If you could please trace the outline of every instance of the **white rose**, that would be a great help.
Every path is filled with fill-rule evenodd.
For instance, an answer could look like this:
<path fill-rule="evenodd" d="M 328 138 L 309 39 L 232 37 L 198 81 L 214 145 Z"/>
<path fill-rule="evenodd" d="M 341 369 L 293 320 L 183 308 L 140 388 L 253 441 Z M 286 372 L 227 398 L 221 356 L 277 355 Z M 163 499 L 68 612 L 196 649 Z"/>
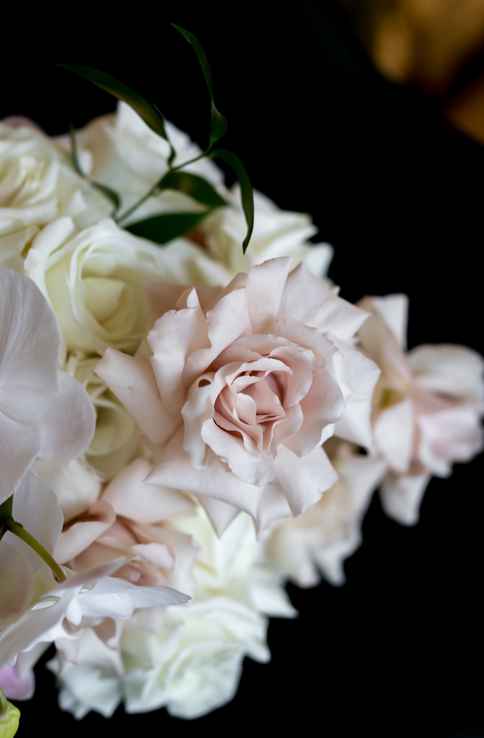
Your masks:
<path fill-rule="evenodd" d="M 128 208 L 148 191 L 168 170 L 169 147 L 165 140 L 155 134 L 129 106 L 121 103 L 118 107 L 116 114 L 95 119 L 78 133 L 78 142 L 83 154 L 83 160 L 90 174 L 95 180 L 113 188 L 122 195 L 123 210 Z M 192 210 L 196 206 L 193 200 L 179 193 L 165 192 L 154 197 L 133 215 L 132 222 L 154 212 Z M 177 154 L 173 165 L 178 165 L 197 157 L 202 151 L 185 134 L 167 121 L 167 132 Z M 223 175 L 211 161 L 204 159 L 189 166 L 187 170 L 203 177 L 219 188 L 223 188 Z"/>
<path fill-rule="evenodd" d="M 61 681 L 61 705 L 79 717 L 92 709 L 107 715 L 111 715 L 124 695 L 126 711 L 136 713 L 166 707 L 172 715 L 185 718 L 197 718 L 224 704 L 234 696 L 240 676 L 243 659 L 247 656 L 264 663 L 271 658 L 266 643 L 267 615 L 292 616 L 294 611 L 288 602 L 278 576 L 263 567 L 259 561 L 260 550 L 249 515 L 241 514 L 232 523 L 221 538 L 217 538 L 205 513 L 199 507 L 195 514 L 181 518 L 175 524 L 177 529 L 191 536 L 200 549 L 197 560 L 183 585 L 193 594 L 193 601 L 186 607 L 171 607 L 167 610 L 142 613 L 130 619 L 124 626 L 120 642 L 107 651 L 105 644 L 86 633 L 84 646 L 78 650 L 73 662 L 68 644 L 58 643 L 60 650 L 53 666 Z"/>
<path fill-rule="evenodd" d="M 101 476 L 105 480 L 111 479 L 134 458 L 139 446 L 140 435 L 135 423 L 121 404 L 95 372 L 98 359 L 75 355 L 70 355 L 64 368 L 77 379 L 85 388 L 94 406 L 96 413 L 96 430 L 89 448 L 86 453 L 86 460 Z"/>
<path fill-rule="evenodd" d="M 43 133 L 31 125 L 11 125 L 0 122 L 0 265 L 21 270 L 23 257 L 38 229 L 62 215 L 70 215 L 80 225 L 91 223 L 110 212 L 109 203 L 75 172 L 67 156 Z"/>
<path fill-rule="evenodd" d="M 211 255 L 225 266 L 231 276 L 269 259 L 285 256 L 293 257 L 293 266 L 303 261 L 307 269 L 317 276 L 325 276 L 332 256 L 332 249 L 328 244 L 309 245 L 308 240 L 316 234 L 317 230 L 308 215 L 280 210 L 274 203 L 260 193 L 254 192 L 255 217 L 253 234 L 246 254 L 243 253 L 241 245 L 245 236 L 247 226 L 240 202 L 239 187 L 235 187 L 229 196 L 231 206 L 218 209 L 204 221 L 200 229 L 200 237 Z"/>
<path fill-rule="evenodd" d="M 162 285 L 166 290 L 166 283 L 187 284 L 211 279 L 204 265 L 208 260 L 198 248 L 180 239 L 162 249 L 147 241 L 133 236 L 110 220 L 104 220 L 93 226 L 79 232 L 70 218 L 62 218 L 50 224 L 37 235 L 28 254 L 25 264 L 26 273 L 33 279 L 50 302 L 58 319 L 67 350 L 101 354 L 108 346 L 132 352 L 136 350 L 153 322 L 154 317 L 147 291 L 148 286 Z"/>

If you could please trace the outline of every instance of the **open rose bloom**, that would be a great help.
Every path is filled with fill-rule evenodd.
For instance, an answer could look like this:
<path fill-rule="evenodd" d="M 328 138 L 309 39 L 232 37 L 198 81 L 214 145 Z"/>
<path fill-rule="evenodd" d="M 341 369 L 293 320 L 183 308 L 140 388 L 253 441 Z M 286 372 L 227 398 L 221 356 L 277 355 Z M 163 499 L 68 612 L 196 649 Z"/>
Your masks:
<path fill-rule="evenodd" d="M 248 251 L 240 247 L 247 227 L 237 187 L 228 191 L 221 171 L 182 132 L 168 124 L 167 130 L 189 187 L 157 189 L 152 185 L 172 169 L 169 144 L 123 103 L 116 113 L 91 122 L 77 137 L 79 162 L 85 178 L 72 165 L 67 137 L 52 140 L 27 121 L 13 119 L 0 124 L 0 687 L 11 700 L 29 699 L 35 692 L 36 661 L 52 645 L 49 667 L 57 676 L 60 706 L 80 719 L 93 710 L 109 718 L 121 703 L 131 714 L 166 708 L 172 715 L 192 719 L 214 710 L 234 698 L 246 656 L 264 664 L 271 658 L 266 639 L 269 619 L 296 615 L 283 586 L 287 582 L 311 588 L 323 578 L 340 586 L 345 580 L 345 561 L 361 544 L 363 519 L 378 487 L 387 513 L 403 523 L 414 523 L 430 476 L 449 476 L 453 463 L 468 461 L 482 449 L 481 417 L 484 411 L 483 359 L 473 351 L 459 346 L 423 346 L 407 352 L 405 345 L 407 303 L 404 297 L 367 298 L 355 307 L 324 276 L 332 254 L 330 245 L 310 243 L 316 231 L 309 215 L 283 211 L 260 192 L 254 196 L 255 223 Z M 190 223 L 158 240 L 137 226 L 156 223 Z M 117 191 L 120 209 L 99 189 L 99 184 Z"/>
<path fill-rule="evenodd" d="M 281 518 L 304 513 L 336 480 L 336 473 L 322 446 L 336 431 L 354 440 L 369 444 L 371 397 L 378 374 L 376 366 L 352 347 L 351 340 L 367 315 L 339 298 L 329 286 L 300 266 L 292 271 L 288 257 L 263 263 L 236 277 L 224 290 L 185 290 L 173 305 L 167 307 L 148 335 L 149 353 L 141 352 L 134 358 L 111 349 L 107 351 L 96 370 L 137 421 L 144 434 L 155 447 L 155 468 L 148 481 L 197 496 L 220 534 L 241 509 L 251 514 L 259 532 Z"/>

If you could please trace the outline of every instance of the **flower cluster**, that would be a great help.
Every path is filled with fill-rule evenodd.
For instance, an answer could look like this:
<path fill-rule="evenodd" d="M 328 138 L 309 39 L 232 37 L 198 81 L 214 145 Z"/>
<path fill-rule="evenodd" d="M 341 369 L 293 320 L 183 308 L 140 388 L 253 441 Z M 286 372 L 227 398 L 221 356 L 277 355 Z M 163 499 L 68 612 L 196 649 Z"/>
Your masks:
<path fill-rule="evenodd" d="M 363 518 L 377 487 L 387 513 L 405 525 L 416 522 L 423 493 L 432 475 L 449 476 L 453 463 L 469 460 L 482 449 L 481 417 L 484 413 L 483 359 L 468 348 L 446 345 L 405 349 L 407 302 L 405 296 L 369 297 L 352 306 L 325 276 L 332 254 L 330 246 L 311 242 L 316 232 L 309 216 L 284 211 L 256 192 L 254 232 L 246 254 L 241 247 L 246 225 L 236 189 L 229 192 L 219 171 L 181 131 L 167 125 L 177 162 L 195 160 L 184 169 L 217 205 L 205 211 L 186 188 L 155 188 L 152 184 L 173 170 L 169 144 L 123 103 L 116 113 L 94 121 L 77 134 L 77 168 L 70 159 L 67 138 L 50 139 L 28 121 L 8 120 L 0 124 L 0 688 L 12 699 L 31 698 L 35 687 L 33 667 L 51 643 L 56 649 L 48 667 L 58 676 L 61 706 L 79 718 L 93 710 L 109 717 L 121 702 L 130 713 L 165 708 L 175 716 L 194 719 L 233 698 L 245 656 L 264 662 L 270 658 L 266 637 L 269 616 L 293 617 L 295 613 L 283 589 L 287 580 L 304 587 L 317 585 L 322 575 L 337 585 L 344 581 L 344 561 L 360 544 Z M 167 222 L 177 216 L 196 215 L 191 226 L 160 244 L 139 235 L 139 222 Z M 104 191 L 118 192 L 125 217 L 118 217 Z"/>

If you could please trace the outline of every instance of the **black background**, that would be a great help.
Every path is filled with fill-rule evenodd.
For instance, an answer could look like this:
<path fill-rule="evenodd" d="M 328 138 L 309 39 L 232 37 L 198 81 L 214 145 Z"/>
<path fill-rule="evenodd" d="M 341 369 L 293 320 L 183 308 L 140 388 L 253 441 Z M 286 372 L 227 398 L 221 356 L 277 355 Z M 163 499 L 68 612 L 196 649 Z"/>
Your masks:
<path fill-rule="evenodd" d="M 383 80 L 372 67 L 346 17 L 328 0 L 324 4 L 301 2 L 263 18 L 255 5 L 237 10 L 228 2 L 223 9 L 195 13 L 182 1 L 170 17 L 198 34 L 211 61 L 219 105 L 229 119 L 230 131 L 225 144 L 244 158 L 254 185 L 284 208 L 312 213 L 323 239 L 335 246 L 331 275 L 350 301 L 367 294 L 407 293 L 411 298 L 410 346 L 425 342 L 460 342 L 484 353 L 482 317 L 482 183 L 484 148 L 445 123 L 435 102 Z M 247 662 L 237 697 L 231 704 L 194 723 L 170 719 L 163 711 L 145 716 L 125 716 L 120 710 L 110 722 L 93 714 L 80 723 L 55 710 L 54 678 L 42 670 L 35 699 L 24 706 L 20 736 L 34 736 L 40 729 L 62 731 L 71 736 L 113 734 L 119 729 L 188 735 L 196 731 L 297 730 L 330 737 L 362 735 L 484 736 L 482 606 L 483 459 L 457 468 L 451 480 L 433 480 L 425 497 L 419 525 L 409 530 L 385 518 L 375 498 L 364 525 L 364 545 L 347 564 L 347 585 L 338 589 L 325 584 L 308 592 L 290 588 L 291 599 L 300 612 L 298 621 L 271 621 L 269 639 L 273 657 L 270 666 Z M 78 61 L 97 64 L 133 82 L 150 94 L 169 118 L 203 144 L 208 114 L 203 83 L 189 47 L 159 18 L 155 32 L 145 14 L 142 27 L 146 39 L 137 53 L 131 41 L 138 29 L 116 28 L 118 57 L 91 59 L 88 41 Z M 0 113 L 29 115 L 50 133 L 65 131 L 71 118 L 78 125 L 112 108 L 110 98 L 54 69 L 53 64 L 38 62 L 20 67 L 3 79 Z"/>

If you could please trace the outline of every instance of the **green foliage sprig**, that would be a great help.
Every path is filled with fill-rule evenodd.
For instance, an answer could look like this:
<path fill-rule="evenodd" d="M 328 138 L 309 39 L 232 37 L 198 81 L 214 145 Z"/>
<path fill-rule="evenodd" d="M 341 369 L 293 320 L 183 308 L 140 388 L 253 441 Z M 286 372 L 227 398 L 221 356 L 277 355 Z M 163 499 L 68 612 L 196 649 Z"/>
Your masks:
<path fill-rule="evenodd" d="M 64 64 L 58 65 L 79 76 L 133 108 L 155 134 L 160 136 L 169 145 L 168 171 L 136 202 L 120 214 L 120 198 L 114 191 L 96 182 L 91 183 L 110 200 L 114 207 L 113 216 L 118 223 L 123 224 L 149 199 L 165 190 L 173 190 L 186 194 L 204 208 L 197 212 L 182 212 L 166 213 L 144 219 L 126 226 L 127 230 L 134 234 L 143 236 L 159 244 L 165 244 L 195 228 L 215 209 L 227 205 L 226 201 L 208 181 L 200 176 L 186 171 L 186 167 L 205 158 L 223 161 L 233 172 L 239 181 L 242 207 L 247 225 L 247 231 L 241 247 L 245 253 L 253 231 L 254 219 L 254 198 L 250 179 L 242 162 L 234 153 L 223 149 L 215 148 L 227 131 L 227 122 L 215 103 L 212 78 L 206 55 L 196 35 L 173 23 L 173 27 L 191 45 L 197 58 L 208 91 L 210 102 L 210 128 L 207 147 L 202 153 L 188 161 L 175 166 L 176 152 L 167 132 L 166 121 L 158 107 L 138 91 L 107 73 L 88 65 Z M 84 176 L 80 167 L 75 134 L 71 131 L 71 140 L 73 163 L 79 173 Z"/>

